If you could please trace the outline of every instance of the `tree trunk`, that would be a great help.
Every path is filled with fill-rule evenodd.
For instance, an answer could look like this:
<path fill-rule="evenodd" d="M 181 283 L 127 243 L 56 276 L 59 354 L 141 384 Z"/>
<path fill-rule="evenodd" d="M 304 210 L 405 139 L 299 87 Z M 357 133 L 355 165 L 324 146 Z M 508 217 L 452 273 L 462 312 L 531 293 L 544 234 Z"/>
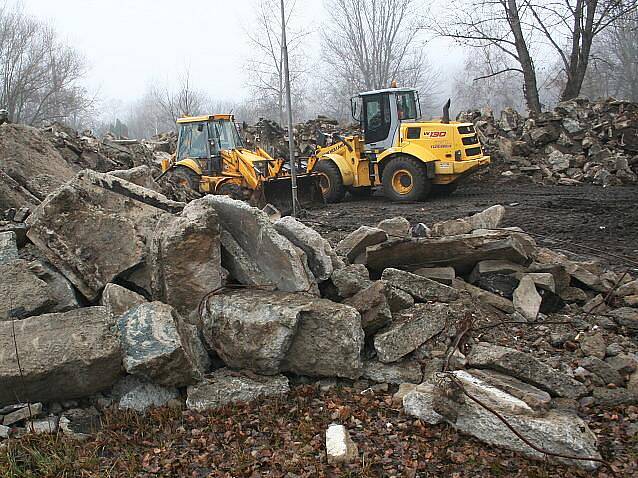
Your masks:
<path fill-rule="evenodd" d="M 524 94 L 530 115 L 535 116 L 541 112 L 541 106 L 539 97 L 535 70 L 533 62 L 527 46 L 525 38 L 522 29 L 516 0 L 507 0 L 506 13 L 515 41 L 515 45 L 519 62 L 523 72 L 524 82 Z"/>

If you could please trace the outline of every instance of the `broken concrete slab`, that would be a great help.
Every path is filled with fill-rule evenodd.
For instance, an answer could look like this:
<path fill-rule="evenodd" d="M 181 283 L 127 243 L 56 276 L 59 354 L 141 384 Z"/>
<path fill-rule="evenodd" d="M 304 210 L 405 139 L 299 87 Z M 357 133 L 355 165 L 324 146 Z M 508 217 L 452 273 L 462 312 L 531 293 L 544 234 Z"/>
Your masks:
<path fill-rule="evenodd" d="M 230 292 L 222 295 L 213 295 L 207 302 L 203 317 L 203 330 L 205 339 L 227 366 L 236 369 L 248 369 L 258 373 L 269 375 L 281 373 L 281 364 L 289 350 L 294 338 L 298 331 L 298 324 L 301 319 L 302 312 L 311 312 L 314 305 L 312 296 L 274 291 L 247 290 Z"/>
<path fill-rule="evenodd" d="M 118 320 L 118 324 L 124 353 L 123 364 L 129 374 L 140 376 L 158 384 L 168 386 L 184 386 L 199 381 L 209 366 L 208 357 L 202 344 L 196 327 L 185 322 L 170 305 L 159 302 L 143 303 L 131 309 Z"/>
<path fill-rule="evenodd" d="M 617 386 L 621 386 L 624 384 L 624 380 L 618 371 L 614 369 L 608 364 L 599 358 L 592 356 L 581 359 L 578 361 L 579 366 L 598 376 L 602 381 L 604 385 L 613 384 Z"/>
<path fill-rule="evenodd" d="M 411 223 L 404 217 L 399 216 L 397 217 L 391 218 L 380 221 L 375 228 L 385 231 L 388 237 L 401 238 L 410 237 Z"/>
<path fill-rule="evenodd" d="M 38 278 L 47 284 L 49 295 L 55 303 L 49 310 L 49 312 L 65 312 L 80 307 L 80 303 L 75 289 L 71 283 L 51 265 L 44 261 L 35 260 L 28 264 L 29 270 L 35 274 Z"/>
<path fill-rule="evenodd" d="M 347 305 L 335 303 L 325 299 L 315 299 L 310 302 L 312 310 L 302 312 L 297 331 L 286 357 L 282 364 L 282 370 L 300 375 L 327 377 L 339 377 L 355 379 L 360 377 L 363 365 L 361 357 L 364 341 L 364 333 L 361 323 L 361 317 L 357 310 Z"/>
<path fill-rule="evenodd" d="M 423 374 L 419 363 L 412 360 L 406 360 L 388 364 L 380 362 L 376 360 L 367 360 L 364 364 L 363 378 L 380 383 L 398 384 L 407 383 L 412 383 L 417 384 L 422 382 L 423 378 Z"/>
<path fill-rule="evenodd" d="M 28 419 L 39 417 L 42 413 L 43 409 L 42 403 L 38 403 L 26 404 L 22 407 L 4 416 L 2 422 L 3 426 L 10 426 Z"/>
<path fill-rule="evenodd" d="M 435 385 L 430 383 L 424 383 L 413 388 L 409 388 L 403 397 L 402 402 L 404 410 L 407 415 L 416 417 L 426 423 L 433 425 L 439 424 L 445 422 L 445 418 L 435 411 L 434 402 L 438 399 Z"/>
<path fill-rule="evenodd" d="M 365 265 L 359 264 L 351 264 L 342 269 L 337 270 L 332 274 L 331 281 L 335 287 L 339 296 L 344 299 L 352 296 L 371 285 L 372 281 L 370 279 L 369 272 Z"/>
<path fill-rule="evenodd" d="M 222 283 L 220 232 L 219 220 L 213 206 L 202 199 L 190 202 L 178 216 L 167 216 L 159 220 L 153 236 L 149 261 L 152 272 L 151 283 L 153 298 L 169 304 L 175 308 L 180 315 L 194 322 L 198 320 L 198 308 L 201 301 L 208 293 L 221 287 Z"/>
<path fill-rule="evenodd" d="M 284 375 L 262 376 L 231 371 L 227 369 L 221 369 L 214 372 L 203 381 L 197 384 L 188 387 L 186 405 L 190 410 L 203 411 L 218 408 L 230 403 L 241 402 L 250 402 L 262 397 L 278 397 L 286 395 L 289 391 L 288 379 Z"/>
<path fill-rule="evenodd" d="M 358 448 L 351 438 L 348 431 L 343 425 L 331 424 L 326 431 L 326 448 L 327 462 L 334 465 L 341 464 L 347 464 L 355 462 L 358 457 Z"/>
<path fill-rule="evenodd" d="M 493 307 L 507 314 L 511 314 L 515 311 L 512 301 L 493 293 L 467 283 L 456 277 L 453 283 L 453 287 L 460 291 L 464 291 L 470 294 L 471 297 L 478 300 L 485 305 Z"/>
<path fill-rule="evenodd" d="M 18 259 L 18 250 L 16 240 L 16 234 L 12 231 L 7 231 L 5 232 L 0 232 L 0 265 L 4 265 Z"/>
<path fill-rule="evenodd" d="M 146 258 L 146 241 L 151 235 L 156 223 L 162 215 L 181 211 L 183 204 L 172 201 L 157 193 L 111 175 L 86 170 L 51 194 L 39 205 L 27 220 L 29 227 L 28 237 L 46 256 L 49 261 L 89 300 L 96 300 L 103 287 L 120 275 L 142 266 Z"/>
<path fill-rule="evenodd" d="M 523 316 L 526 320 L 531 322 L 536 320 L 542 303 L 542 298 L 538 293 L 536 289 L 535 283 L 529 275 L 525 275 L 521 279 L 518 286 L 515 290 L 513 296 L 513 303 L 515 310 Z"/>
<path fill-rule="evenodd" d="M 0 298 L 0 322 L 15 318 L 20 319 L 48 312 L 56 304 L 50 293 L 48 285 L 31 271 L 27 262 L 21 259 L 17 259 L 8 263 L 0 264 Z"/>
<path fill-rule="evenodd" d="M 223 228 L 228 231 L 246 254 L 257 266 L 267 279 L 268 283 L 280 290 L 288 292 L 317 292 L 317 287 L 314 277 L 308 267 L 304 253 L 293 245 L 289 240 L 277 232 L 274 226 L 266 214 L 242 201 L 234 200 L 226 196 L 208 195 L 200 200 L 209 204 L 216 211 Z M 232 267 L 227 269 L 232 272 Z"/>
<path fill-rule="evenodd" d="M 587 334 L 583 335 L 580 340 L 580 347 L 583 354 L 586 357 L 590 356 L 595 357 L 601 360 L 605 358 L 607 345 L 603 335 L 601 332 L 593 332 L 595 333 Z"/>
<path fill-rule="evenodd" d="M 0 322 L 0 405 L 15 403 L 18 391 L 20 399 L 34 401 L 41 400 L 46 402 L 84 397 L 111 387 L 121 374 L 121 350 L 116 331 L 104 307 L 88 307 L 63 313 L 49 314 L 28 318 L 14 323 Z M 15 327 L 15 339 L 20 353 L 21 374 L 15 355 L 12 327 Z"/>
<path fill-rule="evenodd" d="M 337 246 L 336 251 L 339 255 L 344 256 L 351 263 L 353 263 L 357 257 L 365 252 L 367 247 L 376 245 L 387 241 L 388 237 L 386 232 L 377 228 L 366 226 L 362 226 L 357 229 L 341 240 Z"/>
<path fill-rule="evenodd" d="M 495 258 L 525 265 L 531 262 L 536 245 L 533 240 L 528 236 L 522 233 L 509 231 L 487 231 L 482 233 L 438 238 L 424 238 L 393 241 L 366 248 L 366 264 L 371 270 L 380 271 L 390 267 L 396 268 L 407 267 L 432 267 L 453 266 L 458 274 L 468 274 L 478 262 Z"/>
<path fill-rule="evenodd" d="M 570 284 L 571 278 L 565 267 L 560 264 L 548 264 L 532 263 L 528 269 L 531 274 L 544 273 L 549 273 L 552 275 L 554 282 L 554 292 L 560 294 L 568 288 Z"/>
<path fill-rule="evenodd" d="M 619 326 L 626 328 L 629 333 L 634 334 L 638 334 L 638 309 L 630 307 L 623 307 L 616 309 L 609 312 L 606 315 L 610 316 Z"/>
<path fill-rule="evenodd" d="M 544 363 L 540 361 L 530 354 L 510 348 L 488 344 L 478 344 L 473 346 L 471 351 L 467 356 L 469 366 L 477 368 L 487 368 L 507 374 L 548 392 L 553 396 L 576 399 L 585 395 L 588 391 L 584 385 Z"/>
<path fill-rule="evenodd" d="M 287 216 L 278 220 L 275 224 L 275 229 L 289 240 L 294 245 L 302 250 L 306 255 L 309 266 L 317 281 L 324 281 L 330 278 L 333 271 L 333 258 L 335 254 L 329 242 L 313 229 L 305 225 L 291 216 Z"/>
<path fill-rule="evenodd" d="M 64 411 L 59 420 L 59 427 L 61 432 L 65 435 L 76 440 L 85 440 L 89 438 L 91 434 L 96 433 L 101 427 L 101 415 L 95 407 L 87 408 L 74 408 Z"/>
<path fill-rule="evenodd" d="M 220 236 L 222 248 L 222 266 L 228 270 L 232 278 L 240 283 L 245 285 L 265 287 L 271 285 L 274 289 L 274 285 L 270 284 L 271 280 L 248 255 L 228 231 L 222 229 Z"/>
<path fill-rule="evenodd" d="M 161 193 L 161 186 L 153 179 L 153 171 L 148 165 L 142 165 L 130 169 L 109 171 L 108 174 L 115 176 L 119 178 L 140 186 L 146 189 L 152 190 Z"/>
<path fill-rule="evenodd" d="M 584 421 L 574 414 L 556 410 L 552 410 L 540 416 L 536 416 L 526 404 L 515 397 L 482 381 L 465 371 L 457 371 L 452 374 L 472 396 L 476 397 L 503 416 L 514 428 L 533 443 L 540 443 L 545 450 L 555 453 L 601 459 L 596 446 L 596 438 Z M 448 398 L 434 386 L 427 388 L 421 386 L 404 396 L 405 412 L 413 416 L 423 417 L 435 422 L 439 415 L 459 431 L 473 436 L 487 443 L 523 453 L 535 459 L 547 459 L 546 455 L 535 450 L 516 437 L 510 429 L 495 415 L 472 400 L 466 399 L 456 401 Z M 561 462 L 591 470 L 596 469 L 600 464 L 596 462 L 558 458 Z"/>
<path fill-rule="evenodd" d="M 494 229 L 498 227 L 505 214 L 505 208 L 499 204 L 488 208 L 481 212 L 469 217 L 441 222 L 434 224 L 431 229 L 431 236 L 436 237 L 451 236 L 467 234 L 478 229 Z"/>
<path fill-rule="evenodd" d="M 402 290 L 413 296 L 416 300 L 424 302 L 429 301 L 450 302 L 459 298 L 458 290 L 422 276 L 401 270 L 392 268 L 388 268 L 383 271 L 382 279 L 392 286 Z"/>
<path fill-rule="evenodd" d="M 58 429 L 59 419 L 57 416 L 50 416 L 44 418 L 32 420 L 27 421 L 25 427 L 28 432 L 36 434 L 44 434 L 46 433 L 53 434 L 57 433 Z"/>
<path fill-rule="evenodd" d="M 110 283 L 105 287 L 100 300 L 100 304 L 106 307 L 108 314 L 116 321 L 129 310 L 136 306 L 148 302 L 145 298 L 139 294 L 119 285 Z"/>
<path fill-rule="evenodd" d="M 452 285 L 456 276 L 454 268 L 450 267 L 433 267 L 429 268 L 420 268 L 414 271 L 414 274 L 436 281 L 449 286 L 453 286 Z"/>
<path fill-rule="evenodd" d="M 522 265 L 507 261 L 501 260 L 486 260 L 477 263 L 470 275 L 469 278 L 470 283 L 475 284 L 480 281 L 482 276 L 492 274 L 511 274 L 524 271 L 525 269 Z"/>
<path fill-rule="evenodd" d="M 127 375 L 117 382 L 113 388 L 112 395 L 116 398 L 119 408 L 124 410 L 131 409 L 140 412 L 144 412 L 150 408 L 166 406 L 172 400 L 179 398 L 179 391 L 174 387 L 167 387 L 159 385 L 138 377 Z"/>
<path fill-rule="evenodd" d="M 386 289 L 387 291 L 387 298 L 390 309 L 392 313 L 394 313 L 412 307 L 415 303 L 414 298 L 408 293 L 400 289 L 393 287 L 388 284 Z"/>
<path fill-rule="evenodd" d="M 377 334 L 374 338 L 374 347 L 379 360 L 384 363 L 396 362 L 442 331 L 449 320 L 450 308 L 447 304 L 435 303 L 437 304 L 417 304 L 411 308 L 402 311 L 396 314 L 391 325 Z"/>
<path fill-rule="evenodd" d="M 343 304 L 354 307 L 361 315 L 361 321 L 362 327 L 367 337 L 371 337 L 374 333 L 388 324 L 392 321 L 392 314 L 389 303 L 387 298 L 389 285 L 384 281 L 375 281 L 372 285 L 362 290 L 353 296 L 345 300 Z"/>
<path fill-rule="evenodd" d="M 508 375 L 491 370 L 471 369 L 467 372 L 478 378 L 484 382 L 492 386 L 504 391 L 517 398 L 525 402 L 531 409 L 540 411 L 548 409 L 551 401 L 550 394 L 533 386 Z"/>

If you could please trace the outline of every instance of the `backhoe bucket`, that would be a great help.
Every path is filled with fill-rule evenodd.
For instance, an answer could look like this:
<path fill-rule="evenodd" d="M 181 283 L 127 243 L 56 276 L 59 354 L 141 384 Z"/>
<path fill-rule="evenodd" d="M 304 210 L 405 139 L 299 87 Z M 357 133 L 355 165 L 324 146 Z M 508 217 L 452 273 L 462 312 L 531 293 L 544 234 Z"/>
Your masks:
<path fill-rule="evenodd" d="M 262 207 L 266 204 L 272 204 L 284 214 L 290 214 L 292 211 L 292 190 L 290 177 L 283 177 L 281 178 L 275 178 L 264 181 L 262 191 L 257 191 L 253 201 L 257 207 Z M 321 205 L 325 204 L 319 183 L 320 176 L 315 174 L 304 174 L 297 176 L 297 194 L 299 204 L 302 208 Z"/>

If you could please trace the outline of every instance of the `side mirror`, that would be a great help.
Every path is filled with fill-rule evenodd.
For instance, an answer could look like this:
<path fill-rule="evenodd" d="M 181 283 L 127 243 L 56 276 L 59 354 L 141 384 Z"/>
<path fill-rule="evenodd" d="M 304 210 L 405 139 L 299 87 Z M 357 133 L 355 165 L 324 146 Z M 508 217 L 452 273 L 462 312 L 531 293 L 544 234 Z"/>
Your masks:
<path fill-rule="evenodd" d="M 355 121 L 360 122 L 361 120 L 359 113 L 359 97 L 354 97 L 352 98 L 351 99 L 351 111 L 352 117 Z"/>

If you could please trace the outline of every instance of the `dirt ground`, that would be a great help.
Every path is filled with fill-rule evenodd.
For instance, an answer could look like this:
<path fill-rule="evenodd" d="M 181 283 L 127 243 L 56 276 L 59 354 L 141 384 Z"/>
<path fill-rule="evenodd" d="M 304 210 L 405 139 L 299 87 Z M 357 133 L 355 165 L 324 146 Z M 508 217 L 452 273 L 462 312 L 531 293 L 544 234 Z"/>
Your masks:
<path fill-rule="evenodd" d="M 554 186 L 507 182 L 496 180 L 483 180 L 468 183 L 460 187 L 454 195 L 444 198 L 434 198 L 422 203 L 399 204 L 388 202 L 379 191 L 371 198 L 363 200 L 349 197 L 342 203 L 309 210 L 303 221 L 316 229 L 334 243 L 361 225 L 375 225 L 383 219 L 403 215 L 413 224 L 420 222 L 430 225 L 438 221 L 462 217 L 473 214 L 495 204 L 505 205 L 507 212 L 502 226 L 517 226 L 529 233 L 541 235 L 536 237 L 537 243 L 556 249 L 565 249 L 578 254 L 593 255 L 597 252 L 576 245 L 580 244 L 638 261 L 638 187 L 632 186 L 606 188 L 585 184 L 577 186 Z M 603 254 L 613 266 L 622 267 L 625 261 Z M 558 241 L 568 241 L 576 244 L 568 244 Z"/>

